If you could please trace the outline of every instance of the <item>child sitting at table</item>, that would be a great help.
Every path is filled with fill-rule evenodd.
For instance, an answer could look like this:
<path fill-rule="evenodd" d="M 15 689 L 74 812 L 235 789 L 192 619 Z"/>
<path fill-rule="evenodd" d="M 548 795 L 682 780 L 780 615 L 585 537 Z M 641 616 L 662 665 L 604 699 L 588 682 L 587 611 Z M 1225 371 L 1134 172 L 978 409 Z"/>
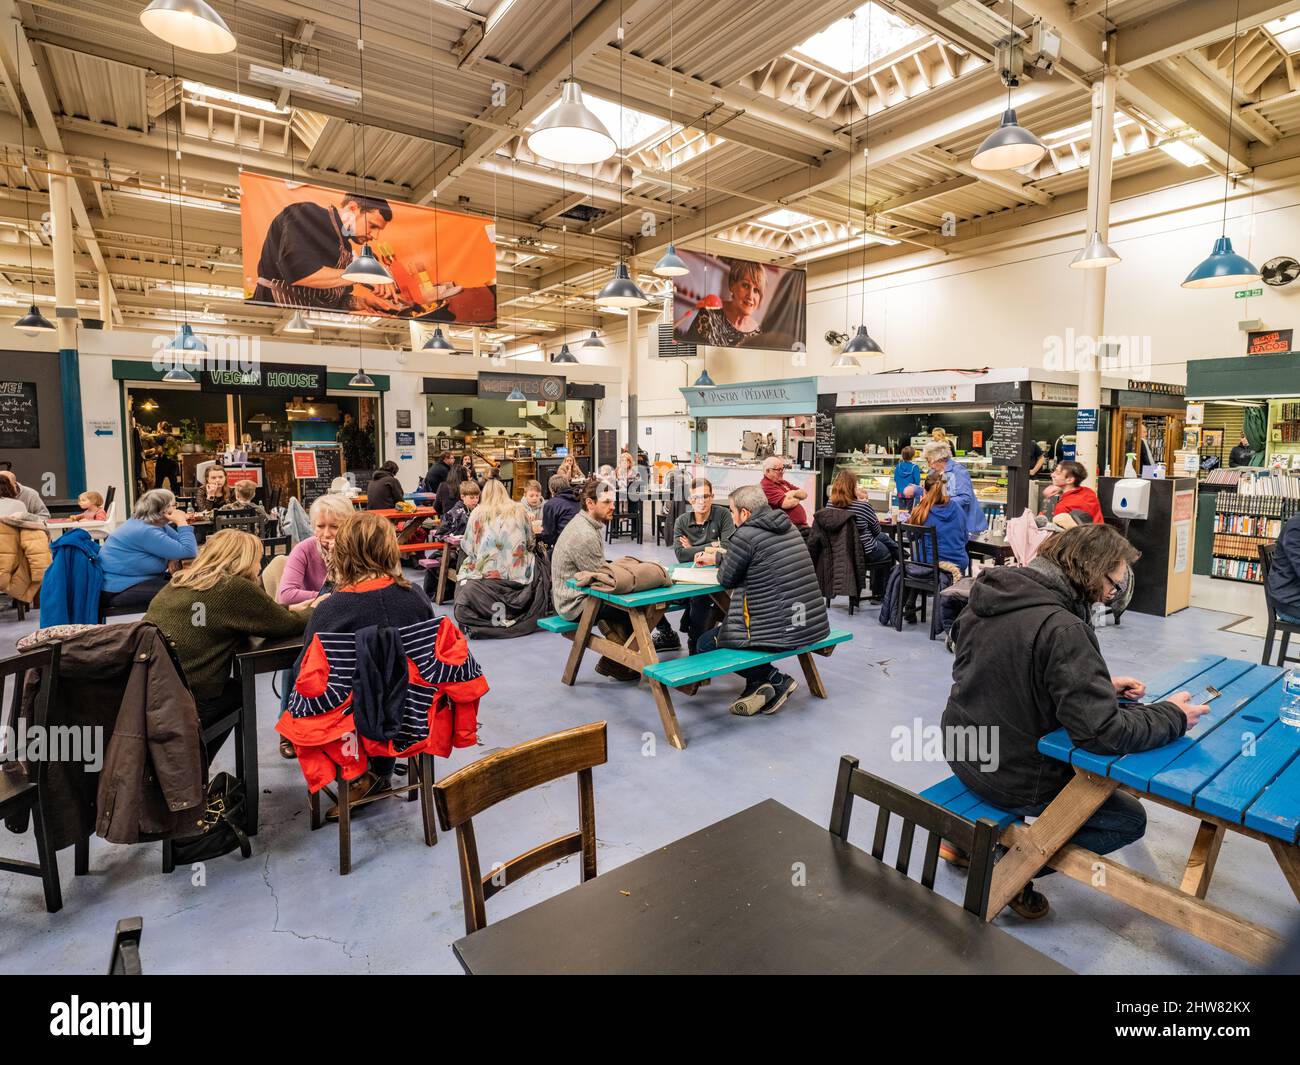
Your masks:
<path fill-rule="evenodd" d="M 480 502 L 481 490 L 476 482 L 467 479 L 459 485 L 460 499 L 448 509 L 443 518 L 439 532 L 442 537 L 450 536 L 459 537 L 464 535 L 467 526 L 470 513 Z"/>
<path fill-rule="evenodd" d="M 82 513 L 73 516 L 72 520 L 79 521 L 107 521 L 107 514 L 104 508 L 104 497 L 97 491 L 87 491 L 80 494 L 77 498 L 77 505 L 82 508 Z"/>
<path fill-rule="evenodd" d="M 265 510 L 261 505 L 253 501 L 258 487 L 252 481 L 240 481 L 234 487 L 234 499 L 220 508 L 221 511 L 240 511 L 251 508 L 257 515 L 259 534 L 264 529 L 269 518 Z"/>
<path fill-rule="evenodd" d="M 522 503 L 535 536 L 542 531 L 542 514 L 544 503 L 541 484 L 536 480 L 529 480 L 525 485 Z"/>

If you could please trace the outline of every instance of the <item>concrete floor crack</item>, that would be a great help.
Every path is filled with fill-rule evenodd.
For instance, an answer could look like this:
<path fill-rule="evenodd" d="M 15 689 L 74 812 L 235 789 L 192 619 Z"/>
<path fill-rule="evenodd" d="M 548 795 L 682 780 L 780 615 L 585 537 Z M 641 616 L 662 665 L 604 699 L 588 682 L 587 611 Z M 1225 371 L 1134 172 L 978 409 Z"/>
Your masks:
<path fill-rule="evenodd" d="M 278 895 L 271 882 L 269 873 L 270 855 L 268 853 L 263 865 L 262 876 L 263 881 L 271 895 L 275 908 L 275 916 L 271 932 L 278 934 L 287 934 L 303 941 L 317 940 L 334 944 L 340 947 L 345 956 L 351 960 L 355 960 L 355 956 L 349 948 L 347 941 L 319 935 L 301 933 L 292 929 L 279 927 L 280 913 L 280 906 Z M 367 971 L 371 971 L 369 956 L 365 955 Z"/>

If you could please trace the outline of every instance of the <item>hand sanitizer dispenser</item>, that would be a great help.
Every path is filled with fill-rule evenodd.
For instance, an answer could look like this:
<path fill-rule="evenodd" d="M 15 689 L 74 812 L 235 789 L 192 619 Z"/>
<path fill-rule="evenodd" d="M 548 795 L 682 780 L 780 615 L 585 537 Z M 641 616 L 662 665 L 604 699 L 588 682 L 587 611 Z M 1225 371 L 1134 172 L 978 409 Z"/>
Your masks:
<path fill-rule="evenodd" d="M 1147 520 L 1149 510 L 1151 481 L 1139 478 L 1123 478 L 1115 482 L 1111 502 L 1111 509 L 1114 516 L 1132 520 Z"/>

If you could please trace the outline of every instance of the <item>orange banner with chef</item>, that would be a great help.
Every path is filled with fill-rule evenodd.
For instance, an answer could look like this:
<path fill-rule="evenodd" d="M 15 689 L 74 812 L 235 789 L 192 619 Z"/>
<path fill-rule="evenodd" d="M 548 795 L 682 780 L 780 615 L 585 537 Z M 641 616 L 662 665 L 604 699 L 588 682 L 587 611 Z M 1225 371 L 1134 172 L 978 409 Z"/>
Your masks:
<path fill-rule="evenodd" d="M 494 225 L 491 219 L 394 201 L 377 195 L 336 190 L 247 173 L 240 174 L 244 299 L 253 304 L 472 325 L 496 324 L 496 266 Z M 392 284 L 355 283 L 343 277 L 353 260 L 367 249 L 392 276 Z"/>

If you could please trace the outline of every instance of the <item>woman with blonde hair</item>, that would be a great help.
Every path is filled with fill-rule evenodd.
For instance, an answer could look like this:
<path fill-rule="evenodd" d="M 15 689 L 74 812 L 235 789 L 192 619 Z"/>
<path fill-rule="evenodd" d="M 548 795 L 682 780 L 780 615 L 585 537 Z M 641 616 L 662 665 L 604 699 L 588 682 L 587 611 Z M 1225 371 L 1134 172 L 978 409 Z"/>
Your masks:
<path fill-rule="evenodd" d="M 155 595 L 143 620 L 154 623 L 170 639 L 198 706 L 200 721 L 205 724 L 226 716 L 242 704 L 241 684 L 231 676 L 236 653 L 246 648 L 249 637 L 284 638 L 303 631 L 308 603 L 289 609 L 274 602 L 263 590 L 260 579 L 261 543 L 253 534 L 228 528 L 212 535 L 205 542 L 191 566 L 174 574 L 168 585 Z M 226 732 L 207 743 L 209 762 L 225 739 Z"/>
<path fill-rule="evenodd" d="M 288 606 L 303 603 L 314 605 L 320 601 L 327 586 L 329 560 L 338 529 L 356 511 L 349 499 L 339 494 L 327 494 L 319 497 L 310 505 L 309 514 L 313 535 L 299 542 L 290 553 L 279 582 L 276 597 L 281 604 Z"/>
<path fill-rule="evenodd" d="M 471 511 L 461 544 L 455 610 L 456 622 L 471 636 L 512 637 L 536 630 L 536 620 L 549 608 L 549 574 L 539 581 L 536 573 L 543 564 L 534 549 L 534 534 L 524 506 L 512 500 L 501 482 L 489 480 L 483 489 L 481 502 Z"/>
<path fill-rule="evenodd" d="M 304 633 L 304 646 L 309 648 L 316 633 L 355 633 L 367 627 L 396 628 L 416 624 L 433 617 L 433 608 L 423 591 L 402 577 L 400 554 L 392 522 L 377 513 L 362 511 L 353 513 L 338 527 L 330 557 L 330 575 L 335 591 L 313 611 Z M 349 801 L 390 790 L 394 757 L 371 757 L 368 771 L 350 783 Z M 328 810 L 326 816 L 337 816 L 337 809 Z"/>

